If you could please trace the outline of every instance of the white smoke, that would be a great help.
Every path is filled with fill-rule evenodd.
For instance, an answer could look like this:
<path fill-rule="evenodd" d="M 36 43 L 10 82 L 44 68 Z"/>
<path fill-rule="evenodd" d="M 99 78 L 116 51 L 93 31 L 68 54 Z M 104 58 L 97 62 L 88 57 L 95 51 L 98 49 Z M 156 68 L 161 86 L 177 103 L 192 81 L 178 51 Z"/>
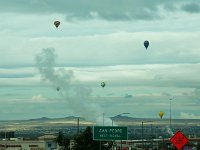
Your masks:
<path fill-rule="evenodd" d="M 85 118 L 90 121 L 94 121 L 98 120 L 99 117 L 102 116 L 102 112 L 103 112 L 99 105 L 91 102 L 90 96 L 92 91 L 92 89 L 82 85 L 74 78 L 74 74 L 72 70 L 67 70 L 62 68 L 58 69 L 54 68 L 56 67 L 56 60 L 57 56 L 55 54 L 55 50 L 51 48 L 45 48 L 47 49 L 43 49 L 41 53 L 39 53 L 36 57 L 36 65 L 41 75 L 43 80 L 47 81 L 53 85 L 56 90 L 56 87 L 58 91 L 54 90 L 57 92 L 61 93 L 64 98 L 70 107 L 74 114 L 78 115 Z"/>
<path fill-rule="evenodd" d="M 98 117 L 97 116 L 96 122 L 98 125 L 105 126 L 116 126 L 116 124 L 111 120 L 113 119 L 108 118 L 110 117 L 104 116 L 103 115 Z"/>
<path fill-rule="evenodd" d="M 166 129 L 167 133 L 172 137 L 174 134 L 170 127 L 167 126 Z"/>

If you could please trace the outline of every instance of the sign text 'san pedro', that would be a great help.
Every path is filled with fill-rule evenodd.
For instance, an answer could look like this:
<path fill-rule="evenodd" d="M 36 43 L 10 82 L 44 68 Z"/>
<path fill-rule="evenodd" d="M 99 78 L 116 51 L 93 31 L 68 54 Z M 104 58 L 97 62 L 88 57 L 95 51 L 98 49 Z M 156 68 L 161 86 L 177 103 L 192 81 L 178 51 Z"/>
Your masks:
<path fill-rule="evenodd" d="M 93 131 L 93 139 L 96 140 L 127 140 L 127 127 L 111 126 L 94 126 Z"/>

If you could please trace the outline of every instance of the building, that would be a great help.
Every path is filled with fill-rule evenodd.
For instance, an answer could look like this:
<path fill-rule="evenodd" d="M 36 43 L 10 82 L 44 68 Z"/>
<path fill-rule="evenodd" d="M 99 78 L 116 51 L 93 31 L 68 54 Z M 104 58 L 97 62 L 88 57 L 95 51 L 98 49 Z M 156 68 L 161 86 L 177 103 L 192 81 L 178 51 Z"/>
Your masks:
<path fill-rule="evenodd" d="M 11 138 L 8 140 L 1 140 L 0 143 L 0 150 L 58 150 L 59 147 L 58 146 L 55 140 L 56 136 L 48 134 L 49 135 L 45 135 L 38 138 L 38 140 L 25 140 L 22 138 Z"/>
<path fill-rule="evenodd" d="M 6 138 L 10 139 L 8 138 L 14 138 L 15 134 L 15 132 L 13 131 L 1 131 L 0 134 L 0 139 L 8 139 Z"/>

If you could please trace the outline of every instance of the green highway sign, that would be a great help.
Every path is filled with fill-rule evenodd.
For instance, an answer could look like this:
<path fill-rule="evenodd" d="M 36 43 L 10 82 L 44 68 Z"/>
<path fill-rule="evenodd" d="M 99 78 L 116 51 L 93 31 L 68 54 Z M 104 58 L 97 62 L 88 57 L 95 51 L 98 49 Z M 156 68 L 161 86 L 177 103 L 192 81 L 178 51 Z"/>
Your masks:
<path fill-rule="evenodd" d="M 127 140 L 128 138 L 127 131 L 127 127 L 117 126 L 94 126 L 93 129 L 93 140 Z"/>

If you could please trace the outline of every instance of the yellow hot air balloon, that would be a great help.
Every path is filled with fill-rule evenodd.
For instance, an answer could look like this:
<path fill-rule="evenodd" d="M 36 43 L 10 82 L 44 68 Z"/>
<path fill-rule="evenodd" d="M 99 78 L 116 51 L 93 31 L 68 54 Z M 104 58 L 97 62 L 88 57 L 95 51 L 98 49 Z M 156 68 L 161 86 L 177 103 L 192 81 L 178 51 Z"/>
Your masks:
<path fill-rule="evenodd" d="M 157 114 L 160 116 L 161 120 L 162 118 L 164 114 L 164 113 L 165 112 L 161 111 Z"/>

